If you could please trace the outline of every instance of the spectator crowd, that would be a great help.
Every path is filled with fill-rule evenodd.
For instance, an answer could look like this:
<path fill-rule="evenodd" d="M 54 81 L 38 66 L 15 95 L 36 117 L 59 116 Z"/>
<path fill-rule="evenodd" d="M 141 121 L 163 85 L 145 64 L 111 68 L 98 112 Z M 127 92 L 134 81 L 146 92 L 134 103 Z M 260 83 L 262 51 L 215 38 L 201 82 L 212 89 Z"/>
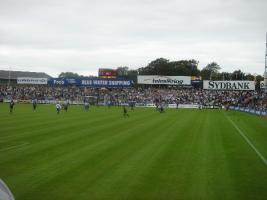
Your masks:
<path fill-rule="evenodd" d="M 137 104 L 150 104 L 162 102 L 166 104 L 197 104 L 213 106 L 231 105 L 236 106 L 267 110 L 267 94 L 259 91 L 237 91 L 207 90 L 191 88 L 154 88 L 150 87 L 146 88 L 141 87 L 135 88 L 115 88 L 111 89 L 103 88 L 91 88 L 72 86 L 30 86 L 23 86 L 17 85 L 15 86 L 0 86 L 0 100 L 8 99 L 21 100 L 31 100 L 36 99 L 40 101 L 62 101 L 66 100 L 79 102 L 83 102 L 85 97 L 92 97 L 98 104 L 111 105 L 118 105 L 125 103 L 133 102 Z"/>

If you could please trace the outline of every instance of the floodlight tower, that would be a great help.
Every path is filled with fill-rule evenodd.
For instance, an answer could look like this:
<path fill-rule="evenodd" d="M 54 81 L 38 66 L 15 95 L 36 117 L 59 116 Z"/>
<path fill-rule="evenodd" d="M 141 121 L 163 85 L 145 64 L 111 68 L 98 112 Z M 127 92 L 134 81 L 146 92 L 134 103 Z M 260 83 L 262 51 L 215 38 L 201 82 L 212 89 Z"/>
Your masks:
<path fill-rule="evenodd" d="M 264 79 L 264 83 L 265 93 L 267 93 L 267 32 L 266 35 L 266 44 L 265 59 L 265 66 Z"/>

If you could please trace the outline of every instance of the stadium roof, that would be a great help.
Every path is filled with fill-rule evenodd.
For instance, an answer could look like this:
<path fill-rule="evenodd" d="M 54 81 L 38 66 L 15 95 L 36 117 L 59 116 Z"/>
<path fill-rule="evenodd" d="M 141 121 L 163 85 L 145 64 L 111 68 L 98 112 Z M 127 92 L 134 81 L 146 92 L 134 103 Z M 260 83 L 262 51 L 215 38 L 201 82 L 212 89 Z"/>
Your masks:
<path fill-rule="evenodd" d="M 17 79 L 19 77 L 23 77 L 40 78 L 51 78 L 51 76 L 43 72 L 34 72 L 18 71 L 14 71 L 0 70 L 0 79 L 9 79 L 9 75 L 10 77 L 10 79 Z"/>

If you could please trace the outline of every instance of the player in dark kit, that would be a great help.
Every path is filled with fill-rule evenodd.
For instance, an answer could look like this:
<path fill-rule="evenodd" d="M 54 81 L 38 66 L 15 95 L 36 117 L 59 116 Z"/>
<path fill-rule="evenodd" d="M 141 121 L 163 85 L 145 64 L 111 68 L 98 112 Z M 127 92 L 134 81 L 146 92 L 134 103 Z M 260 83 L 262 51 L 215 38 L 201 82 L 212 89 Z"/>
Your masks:
<path fill-rule="evenodd" d="M 129 117 L 128 111 L 127 110 L 125 106 L 123 106 L 123 116 L 125 117 Z"/>
<path fill-rule="evenodd" d="M 163 113 L 164 112 L 164 108 L 163 104 L 161 104 L 159 110 L 160 113 Z"/>
<path fill-rule="evenodd" d="M 158 112 L 159 108 L 159 99 L 156 98 L 155 101 L 156 109 Z"/>
<path fill-rule="evenodd" d="M 179 107 L 179 99 L 176 99 L 176 109 L 180 108 Z"/>
<path fill-rule="evenodd" d="M 35 111 L 37 106 L 37 100 L 35 98 L 32 102 L 33 106 L 33 111 Z"/>
<path fill-rule="evenodd" d="M 228 101 L 227 104 L 225 106 L 226 111 L 228 111 L 230 107 L 230 103 Z"/>
<path fill-rule="evenodd" d="M 13 100 L 13 98 L 10 102 L 9 106 L 10 110 L 10 113 L 13 113 L 14 104 L 15 104 Z"/>
<path fill-rule="evenodd" d="M 132 111 L 133 109 L 134 111 L 135 103 L 134 101 L 130 101 L 129 103 Z"/>
<path fill-rule="evenodd" d="M 87 112 L 89 109 L 90 104 L 88 103 L 90 102 L 86 101 L 84 103 L 84 107 Z"/>
<path fill-rule="evenodd" d="M 69 101 L 66 100 L 63 105 L 64 110 L 67 112 L 68 110 L 69 105 Z"/>

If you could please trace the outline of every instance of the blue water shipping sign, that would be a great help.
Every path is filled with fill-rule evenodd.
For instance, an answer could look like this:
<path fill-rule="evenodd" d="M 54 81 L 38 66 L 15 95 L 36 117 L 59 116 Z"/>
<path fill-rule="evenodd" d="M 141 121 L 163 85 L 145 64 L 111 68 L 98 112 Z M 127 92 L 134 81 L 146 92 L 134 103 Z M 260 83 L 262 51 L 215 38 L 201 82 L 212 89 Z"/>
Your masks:
<path fill-rule="evenodd" d="M 78 86 L 97 87 L 106 87 L 110 88 L 117 87 L 132 87 L 133 83 L 133 81 L 132 80 L 114 79 L 93 78 L 52 78 L 48 80 L 48 84 L 53 85 L 74 85 Z"/>
<path fill-rule="evenodd" d="M 132 85 L 132 81 L 128 80 L 111 79 L 82 79 L 81 82 L 81 86 L 85 86 L 100 87 L 131 87 Z"/>

